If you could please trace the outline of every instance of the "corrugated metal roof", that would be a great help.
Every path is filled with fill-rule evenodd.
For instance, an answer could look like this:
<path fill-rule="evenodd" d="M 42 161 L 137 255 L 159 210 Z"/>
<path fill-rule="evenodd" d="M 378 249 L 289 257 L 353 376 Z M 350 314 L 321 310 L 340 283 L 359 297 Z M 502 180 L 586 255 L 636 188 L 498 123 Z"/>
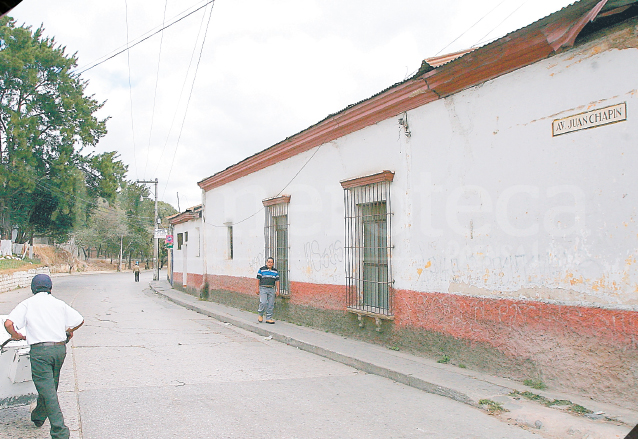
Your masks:
<path fill-rule="evenodd" d="M 193 219 L 201 218 L 203 206 L 204 205 L 200 204 L 186 209 L 185 211 L 166 217 L 170 224 L 174 225 L 183 223 Z"/>
<path fill-rule="evenodd" d="M 480 46 L 457 52 L 437 57 L 427 58 L 423 60 L 434 67 L 439 67 L 443 65 L 456 60 L 471 52 L 488 46 L 502 40 L 511 38 L 516 33 L 535 26 L 542 25 L 553 17 L 568 9 L 572 8 L 572 12 L 578 3 L 583 9 L 587 9 L 597 4 L 603 3 L 602 9 L 597 16 L 605 16 L 609 14 L 620 12 L 615 10 L 622 8 L 629 7 L 637 2 L 637 0 L 580 0 L 564 7 L 557 11 L 537 20 L 522 28 L 513 31 L 495 40 Z M 439 58 L 445 58 L 446 57 L 450 58 L 434 65 L 430 60 L 436 61 Z"/>
<path fill-rule="evenodd" d="M 421 90 L 416 85 L 407 97 L 411 98 L 418 94 L 436 93 L 437 98 L 445 97 L 464 89 L 489 80 L 535 62 L 548 56 L 562 47 L 571 47 L 578 34 L 592 17 L 599 13 L 607 13 L 624 6 L 636 4 L 638 0 L 581 0 L 481 47 L 431 58 L 432 64 L 426 59 L 417 73 L 412 77 L 397 83 L 369 97 L 328 116 L 315 124 L 289 137 L 282 141 L 198 182 L 199 186 L 205 189 L 210 185 L 206 183 L 228 174 L 229 181 L 235 178 L 240 178 L 243 173 L 233 173 L 234 167 L 253 167 L 253 172 L 264 167 L 267 160 L 259 160 L 262 155 L 277 154 L 277 150 L 287 149 L 280 161 L 295 154 L 283 145 L 293 143 L 301 137 L 312 137 L 309 133 L 318 130 L 333 130 L 336 138 L 354 131 L 348 131 L 338 119 L 359 108 L 372 103 L 379 98 L 402 88 L 407 89 L 406 85 L 424 80 L 427 87 Z M 403 105 L 388 105 L 380 112 L 387 118 L 413 108 L 414 102 Z M 309 150 L 304 140 L 304 147 L 298 149 L 297 153 Z M 422 105 L 434 99 L 424 98 L 420 101 Z M 366 126 L 352 123 L 353 128 L 360 129 Z M 594 8 L 598 11 L 590 17 L 586 17 Z M 326 134 L 314 136 L 318 138 L 326 140 Z M 375 111 L 371 109 L 362 112 L 366 114 Z"/>
<path fill-rule="evenodd" d="M 424 60 L 427 64 L 435 68 L 445 64 L 458 58 L 472 51 L 476 50 L 476 48 L 468 49 L 456 52 L 428 58 Z"/>

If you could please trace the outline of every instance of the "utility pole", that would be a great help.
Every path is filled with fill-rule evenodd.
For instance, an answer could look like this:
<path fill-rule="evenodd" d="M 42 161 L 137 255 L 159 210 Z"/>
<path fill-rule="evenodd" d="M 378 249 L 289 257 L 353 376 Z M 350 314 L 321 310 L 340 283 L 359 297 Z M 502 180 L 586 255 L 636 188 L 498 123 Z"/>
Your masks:
<path fill-rule="evenodd" d="M 156 177 L 155 180 L 146 181 L 140 180 L 135 181 L 138 183 L 150 184 L 153 183 L 155 184 L 155 204 L 154 225 L 153 223 L 154 231 L 154 246 L 154 273 L 153 280 L 159 280 L 159 238 L 155 238 L 155 231 L 160 221 L 158 217 L 158 180 Z"/>

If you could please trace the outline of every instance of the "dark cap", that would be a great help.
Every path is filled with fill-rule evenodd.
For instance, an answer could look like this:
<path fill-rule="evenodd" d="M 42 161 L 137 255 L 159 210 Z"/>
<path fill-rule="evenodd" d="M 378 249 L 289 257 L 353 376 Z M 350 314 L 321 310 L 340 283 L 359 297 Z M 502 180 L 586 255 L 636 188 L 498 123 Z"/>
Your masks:
<path fill-rule="evenodd" d="M 52 286 L 52 282 L 49 276 L 45 274 L 38 274 L 32 279 L 31 286 L 32 294 L 36 294 L 40 292 L 51 292 Z"/>

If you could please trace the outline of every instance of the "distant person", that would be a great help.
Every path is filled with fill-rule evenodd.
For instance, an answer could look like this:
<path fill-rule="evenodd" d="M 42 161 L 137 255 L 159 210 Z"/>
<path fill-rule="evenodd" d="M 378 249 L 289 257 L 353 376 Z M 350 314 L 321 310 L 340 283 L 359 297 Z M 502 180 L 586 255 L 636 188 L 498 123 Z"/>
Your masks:
<path fill-rule="evenodd" d="M 266 260 L 266 265 L 260 268 L 257 275 L 257 283 L 258 289 L 257 294 L 259 295 L 258 320 L 261 324 L 265 311 L 266 317 L 266 323 L 270 324 L 274 324 L 273 315 L 274 309 L 275 297 L 279 295 L 279 282 L 280 278 L 277 270 L 274 266 L 274 259 L 270 257 Z"/>
<path fill-rule="evenodd" d="M 85 322 L 79 313 L 64 302 L 51 296 L 52 283 L 49 275 L 39 274 L 32 279 L 31 288 L 34 295 L 18 304 L 9 315 L 4 325 L 12 340 L 26 340 L 30 346 L 30 358 L 32 377 L 38 394 L 37 405 L 31 414 L 31 421 L 40 428 L 48 417 L 50 424 L 50 434 L 53 439 L 70 439 L 70 429 L 65 425 L 63 415 L 59 406 L 57 392 L 60 373 L 66 354 L 66 343 L 73 337 L 73 333 Z M 18 332 L 16 327 L 25 332 L 26 336 Z"/>
<path fill-rule="evenodd" d="M 135 278 L 135 282 L 139 282 L 140 269 L 138 260 L 137 262 L 136 260 L 133 270 Z"/>

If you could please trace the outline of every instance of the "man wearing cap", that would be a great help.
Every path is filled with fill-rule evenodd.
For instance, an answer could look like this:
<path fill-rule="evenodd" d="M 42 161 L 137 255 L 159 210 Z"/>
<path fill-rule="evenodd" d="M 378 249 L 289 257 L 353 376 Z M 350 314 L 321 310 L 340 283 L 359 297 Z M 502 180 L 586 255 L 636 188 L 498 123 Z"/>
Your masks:
<path fill-rule="evenodd" d="M 34 295 L 18 304 L 10 314 L 5 322 L 5 327 L 13 340 L 26 340 L 30 346 L 30 357 L 32 376 L 38 395 L 37 405 L 31 414 L 31 420 L 39 428 L 48 417 L 51 426 L 50 431 L 52 439 L 68 439 L 70 435 L 59 406 L 57 391 L 60 373 L 66 354 L 66 344 L 73 334 L 84 322 L 80 314 L 64 302 L 51 296 L 52 283 L 49 275 L 39 274 L 32 279 L 31 288 Z M 25 331 L 26 336 L 18 332 L 16 328 Z"/>

